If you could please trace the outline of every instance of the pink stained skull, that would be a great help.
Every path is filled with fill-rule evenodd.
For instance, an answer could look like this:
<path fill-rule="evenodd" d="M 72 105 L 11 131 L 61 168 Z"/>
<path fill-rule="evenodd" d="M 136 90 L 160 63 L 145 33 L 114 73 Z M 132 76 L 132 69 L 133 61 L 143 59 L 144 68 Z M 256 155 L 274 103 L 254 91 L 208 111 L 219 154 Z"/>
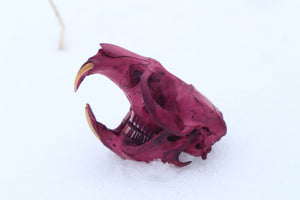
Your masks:
<path fill-rule="evenodd" d="M 191 162 L 180 162 L 178 158 L 181 152 L 185 152 L 194 156 L 201 156 L 203 160 L 211 150 L 211 146 L 226 134 L 226 126 L 221 112 L 205 97 L 192 86 L 187 84 L 167 71 L 159 62 L 151 58 L 144 57 L 112 44 L 100 44 L 102 48 L 82 66 L 77 75 L 75 81 L 75 92 L 86 76 L 97 73 L 104 75 L 110 79 L 123 90 L 131 105 L 130 110 L 121 123 L 117 128 L 113 130 L 106 128 L 106 126 L 97 121 L 89 105 L 85 108 L 87 120 L 93 132 L 103 144 L 122 158 L 148 162 L 157 159 L 180 166 L 185 166 Z"/>

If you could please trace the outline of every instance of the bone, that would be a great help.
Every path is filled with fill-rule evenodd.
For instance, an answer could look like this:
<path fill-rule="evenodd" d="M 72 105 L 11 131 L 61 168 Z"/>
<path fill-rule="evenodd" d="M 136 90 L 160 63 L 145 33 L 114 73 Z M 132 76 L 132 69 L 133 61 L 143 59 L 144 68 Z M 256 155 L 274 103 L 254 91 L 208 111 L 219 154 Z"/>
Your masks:
<path fill-rule="evenodd" d="M 226 126 L 223 116 L 220 112 L 209 100 L 196 90 L 193 86 L 186 83 L 167 71 L 159 62 L 151 58 L 140 56 L 115 45 L 107 44 L 101 44 L 102 48 L 81 67 L 76 77 L 74 87 L 76 91 L 83 80 L 86 76 L 94 74 L 100 74 L 104 75 L 115 83 L 123 90 L 131 105 L 130 111 L 119 127 L 114 130 L 109 130 L 102 124 L 96 121 L 95 117 L 88 106 L 86 112 L 89 125 L 94 133 L 101 138 L 102 143 L 122 158 L 148 162 L 154 159 L 159 159 L 163 162 L 169 162 L 181 167 L 189 163 L 181 163 L 178 159 L 179 153 L 184 152 L 194 156 L 201 156 L 205 159 L 210 147 L 217 141 L 226 134 Z M 206 133 L 198 134 L 191 134 L 192 130 L 199 130 L 203 127 L 207 127 Z M 205 139 L 205 145 L 206 149 L 202 151 L 196 144 Z M 176 140 L 168 140 L 169 136 Z M 123 132 L 120 138 L 120 131 Z"/>

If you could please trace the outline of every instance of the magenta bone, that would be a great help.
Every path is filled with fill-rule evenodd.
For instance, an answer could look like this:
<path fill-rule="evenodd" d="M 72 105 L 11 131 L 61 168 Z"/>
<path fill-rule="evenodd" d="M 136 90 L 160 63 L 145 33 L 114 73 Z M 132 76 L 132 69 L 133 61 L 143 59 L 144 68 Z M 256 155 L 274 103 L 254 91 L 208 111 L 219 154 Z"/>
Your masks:
<path fill-rule="evenodd" d="M 91 109 L 90 105 L 87 104 L 86 109 L 87 120 L 94 134 L 100 139 L 103 144 L 122 158 L 148 162 L 157 159 L 180 166 L 185 166 L 191 162 L 179 162 L 179 156 L 181 152 L 185 152 L 194 156 L 201 156 L 203 160 L 211 150 L 211 146 L 226 134 L 226 125 L 223 119 L 223 115 L 212 103 L 192 86 L 187 84 L 167 71 L 159 62 L 151 58 L 144 57 L 112 44 L 100 44 L 102 48 L 82 66 L 77 75 L 75 82 L 75 92 L 86 76 L 98 73 L 104 75 L 117 84 L 119 88 L 123 90 L 130 103 L 130 110 L 121 123 L 116 129 L 111 130 L 104 125 L 97 121 Z"/>

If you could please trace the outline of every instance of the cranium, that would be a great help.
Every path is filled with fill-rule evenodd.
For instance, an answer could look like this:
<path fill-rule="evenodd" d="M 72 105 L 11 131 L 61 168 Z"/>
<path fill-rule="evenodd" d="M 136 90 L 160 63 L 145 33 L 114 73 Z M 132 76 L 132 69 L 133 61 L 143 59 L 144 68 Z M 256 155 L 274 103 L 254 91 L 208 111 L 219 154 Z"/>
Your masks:
<path fill-rule="evenodd" d="M 191 162 L 181 162 L 178 157 L 181 152 L 185 152 L 194 156 L 201 156 L 203 160 L 211 150 L 211 146 L 226 134 L 226 126 L 221 112 L 205 97 L 192 86 L 187 84 L 167 71 L 159 62 L 151 58 L 141 56 L 112 44 L 100 44 L 102 48 L 81 67 L 75 80 L 75 92 L 86 76 L 98 73 L 106 76 L 114 82 L 119 88 L 123 90 L 131 105 L 130 110 L 121 123 L 115 130 L 108 129 L 103 123 L 97 122 L 89 104 L 85 108 L 87 120 L 93 132 L 104 145 L 124 159 L 130 159 L 149 162 L 155 159 L 159 159 L 163 162 L 173 163 L 178 166 L 185 166 Z"/>

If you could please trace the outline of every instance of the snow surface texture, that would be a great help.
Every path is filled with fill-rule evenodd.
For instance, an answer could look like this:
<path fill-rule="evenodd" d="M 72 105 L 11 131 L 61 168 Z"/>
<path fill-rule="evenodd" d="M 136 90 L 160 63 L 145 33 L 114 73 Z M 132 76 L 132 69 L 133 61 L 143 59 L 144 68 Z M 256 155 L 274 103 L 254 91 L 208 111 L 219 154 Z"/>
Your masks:
<path fill-rule="evenodd" d="M 33 0 L 29 1 L 1 1 L 0 6 L 1 35 L 0 40 L 0 64 L 1 70 L 0 97 L 0 199 L 188 199 L 300 199 L 300 151 L 299 147 L 300 133 L 299 119 L 300 85 L 300 0 L 220 0 L 206 1 L 200 0 L 170 1 L 151 0 L 105 1 L 99 0 L 55 1 L 66 26 L 65 47 L 63 51 L 58 51 L 59 24 L 48 1 Z M 156 161 L 149 164 L 120 159 L 101 144 L 89 129 L 84 114 L 85 103 L 90 103 L 98 120 L 112 129 L 119 124 L 129 109 L 129 104 L 122 92 L 103 75 L 87 77 L 77 93 L 73 92 L 74 78 L 81 65 L 98 50 L 100 42 L 113 43 L 143 55 L 157 59 L 171 72 L 185 81 L 191 83 L 223 112 L 228 128 L 228 134 L 215 145 L 205 161 L 185 155 L 180 156 L 182 160 L 193 160 L 192 164 L 184 168 L 179 168 Z"/>

